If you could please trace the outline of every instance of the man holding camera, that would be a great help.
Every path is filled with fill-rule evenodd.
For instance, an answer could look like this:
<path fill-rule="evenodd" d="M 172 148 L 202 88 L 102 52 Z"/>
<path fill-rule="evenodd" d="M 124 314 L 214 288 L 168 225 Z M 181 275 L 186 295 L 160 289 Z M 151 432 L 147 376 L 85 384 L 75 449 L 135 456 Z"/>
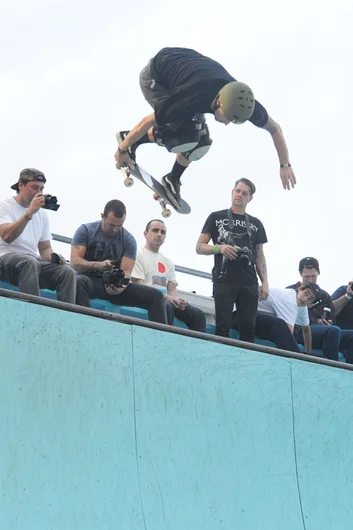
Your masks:
<path fill-rule="evenodd" d="M 233 307 L 235 302 L 237 308 L 238 324 L 241 340 L 254 343 L 254 334 L 256 314 L 258 301 L 267 299 L 269 290 L 266 263 L 262 245 L 268 241 L 263 225 L 257 218 L 246 214 L 247 204 L 251 201 L 256 190 L 255 186 L 249 179 L 241 178 L 235 184 L 232 194 L 232 203 L 231 208 L 211 213 L 207 219 L 196 246 L 196 253 L 206 255 L 214 255 L 213 282 L 213 292 L 215 303 L 216 329 L 216 335 L 228 337 L 232 322 Z M 261 278 L 262 286 L 258 286 L 257 274 Z M 208 244 L 212 238 L 213 245 Z"/>
<path fill-rule="evenodd" d="M 161 323 L 167 323 L 165 300 L 163 294 L 159 290 L 143 285 L 134 284 L 130 282 L 131 274 L 136 258 L 136 239 L 123 227 L 126 217 L 126 207 L 120 200 L 112 200 L 107 203 L 101 216 L 101 220 L 81 225 L 75 233 L 72 242 L 70 264 L 78 273 L 78 289 L 77 304 L 86 307 L 90 307 L 90 300 L 94 298 L 105 299 L 114 304 L 142 308 L 148 310 L 150 320 Z"/>
<path fill-rule="evenodd" d="M 336 312 L 335 305 L 327 292 L 321 289 L 322 296 L 320 303 L 309 308 L 309 314 L 313 348 L 322 350 L 324 357 L 337 361 L 339 351 L 343 352 L 348 362 L 353 362 L 353 329 L 345 330 L 341 329 L 336 323 Z M 299 261 L 299 271 L 302 281 L 288 287 L 291 288 L 297 288 L 303 283 L 310 282 L 317 283 L 317 279 L 320 272 L 318 260 L 312 257 L 306 257 Z M 301 329 L 296 329 L 295 331 L 298 342 L 304 343 L 303 335 Z"/>
<path fill-rule="evenodd" d="M 339 327 L 343 330 L 347 329 L 352 331 L 353 327 L 353 283 L 351 280 L 348 285 L 344 285 L 338 288 L 331 296 L 335 310 L 336 318 L 336 322 Z"/>
<path fill-rule="evenodd" d="M 352 337 L 353 333 L 353 283 L 351 280 L 348 285 L 344 285 L 338 288 L 331 296 L 336 316 L 336 324 L 341 328 L 341 341 L 344 340 L 347 334 Z M 353 363 L 353 337 L 350 340 L 352 347 L 343 351 L 347 362 Z"/>
<path fill-rule="evenodd" d="M 17 195 L 0 202 L 0 275 L 1 279 L 19 287 L 20 292 L 40 296 L 40 288 L 56 290 L 58 300 L 75 304 L 76 294 L 76 274 L 67 264 L 65 258 L 53 252 L 50 242 L 52 238 L 47 214 L 43 208 L 51 209 L 47 204 L 46 196 L 42 194 L 46 180 L 45 175 L 39 170 L 32 168 L 27 168 L 21 171 L 18 181 L 11 188 L 17 191 Z"/>

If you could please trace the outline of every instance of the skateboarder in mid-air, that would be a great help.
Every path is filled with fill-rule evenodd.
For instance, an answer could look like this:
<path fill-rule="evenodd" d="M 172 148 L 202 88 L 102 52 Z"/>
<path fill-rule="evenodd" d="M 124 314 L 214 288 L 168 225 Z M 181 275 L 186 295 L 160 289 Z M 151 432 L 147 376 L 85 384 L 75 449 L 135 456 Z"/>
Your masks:
<path fill-rule="evenodd" d="M 181 48 L 162 48 L 140 73 L 140 86 L 145 98 L 155 111 L 144 118 L 129 131 L 120 131 L 117 135 L 120 144 L 115 155 L 117 167 L 133 165 L 136 159 L 136 149 L 141 144 L 155 142 L 176 155 L 176 160 L 171 172 L 162 178 L 162 183 L 171 202 L 178 208 L 180 201 L 180 179 L 187 166 L 193 161 L 200 160 L 208 151 L 212 143 L 204 114 L 212 113 L 217 121 L 226 125 L 230 123 L 241 124 L 248 120 L 258 127 L 265 129 L 271 134 L 280 161 L 280 175 L 284 189 L 294 188 L 296 181 L 295 176 L 289 160 L 287 147 L 281 128 L 268 114 L 265 108 L 256 100 L 250 87 L 243 83 L 236 81 L 219 63 L 191 49 Z"/>

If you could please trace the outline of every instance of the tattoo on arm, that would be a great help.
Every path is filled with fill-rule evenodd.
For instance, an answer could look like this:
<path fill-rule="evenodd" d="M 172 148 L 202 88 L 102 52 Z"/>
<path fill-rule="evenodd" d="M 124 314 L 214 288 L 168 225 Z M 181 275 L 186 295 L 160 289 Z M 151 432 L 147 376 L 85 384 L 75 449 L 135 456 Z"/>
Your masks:
<path fill-rule="evenodd" d="M 262 282 L 267 281 L 267 269 L 266 260 L 263 251 L 263 249 L 258 248 L 257 251 L 256 268 L 259 276 Z"/>
<path fill-rule="evenodd" d="M 203 243 L 199 241 L 198 241 L 196 245 L 196 252 L 200 251 L 201 248 Z"/>
<path fill-rule="evenodd" d="M 202 233 L 199 237 L 196 244 L 196 253 L 204 255 L 206 255 L 210 254 L 208 246 L 208 244 L 211 238 L 211 235 L 209 234 Z M 202 246 L 205 245 L 205 247 Z"/>

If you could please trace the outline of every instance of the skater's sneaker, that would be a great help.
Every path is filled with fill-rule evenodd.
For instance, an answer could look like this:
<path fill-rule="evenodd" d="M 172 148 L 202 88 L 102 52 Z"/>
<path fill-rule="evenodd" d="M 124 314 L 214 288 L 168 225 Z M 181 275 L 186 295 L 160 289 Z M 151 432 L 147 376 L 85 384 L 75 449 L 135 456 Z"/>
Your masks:
<path fill-rule="evenodd" d="M 181 204 L 181 200 L 180 191 L 181 184 L 180 180 L 172 181 L 170 178 L 170 174 L 168 174 L 162 178 L 161 182 L 166 192 L 167 196 L 170 200 L 172 204 L 173 205 L 177 208 L 180 208 Z"/>
<path fill-rule="evenodd" d="M 119 145 L 124 140 L 130 131 L 120 131 L 116 133 L 116 137 L 118 141 Z M 130 157 L 135 163 L 136 161 L 136 153 L 137 147 L 134 146 L 134 144 L 127 149 L 127 150 Z"/>

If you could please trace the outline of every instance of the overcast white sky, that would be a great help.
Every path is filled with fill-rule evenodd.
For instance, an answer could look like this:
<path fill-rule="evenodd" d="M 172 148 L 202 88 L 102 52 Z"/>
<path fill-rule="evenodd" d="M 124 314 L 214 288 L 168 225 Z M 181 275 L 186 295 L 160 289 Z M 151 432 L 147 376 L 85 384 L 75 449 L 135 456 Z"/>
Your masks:
<path fill-rule="evenodd" d="M 52 231 L 70 237 L 81 223 L 97 220 L 108 199 L 121 199 L 127 206 L 126 228 L 135 236 L 139 246 L 144 244 L 143 230 L 147 221 L 160 215 L 160 207 L 147 188 L 138 182 L 130 189 L 124 187 L 122 175 L 114 166 L 115 131 L 130 128 L 151 110 L 140 92 L 138 81 L 139 72 L 159 49 L 166 46 L 191 47 L 221 62 L 233 76 L 251 85 L 256 97 L 282 126 L 298 182 L 295 191 L 283 191 L 280 181 L 277 156 L 269 134 L 249 124 L 224 127 L 209 116 L 208 122 L 214 143 L 208 155 L 190 167 L 183 177 L 182 195 L 191 204 L 192 213 L 187 216 L 174 215 L 167 221 L 168 235 L 162 251 L 177 264 L 210 272 L 213 264 L 212 257 L 197 256 L 193 248 L 210 211 L 229 207 L 231 190 L 236 179 L 244 175 L 255 183 L 258 190 L 247 212 L 263 221 L 269 241 L 265 246 L 270 286 L 283 287 L 298 280 L 298 260 L 308 255 L 316 257 L 321 265 L 320 285 L 330 292 L 353 277 L 353 237 L 352 130 L 353 115 L 351 101 L 353 90 L 352 57 L 353 41 L 352 34 L 353 4 L 351 0 L 323 1 L 254 0 L 249 2 L 194 0 L 173 2 L 162 0 L 134 1 L 21 0 L 17 1 L 2 0 L 0 8 L 0 59 L 1 65 L 0 104 L 0 137 L 2 172 L 0 198 L 8 197 L 21 169 L 35 166 L 47 175 L 46 192 L 57 195 L 62 208 L 56 213 L 49 212 Z M 138 152 L 138 161 L 158 179 L 170 171 L 174 157 L 158 146 L 142 146 Z M 210 295 L 210 282 L 179 274 L 179 287 Z M 69 247 L 53 243 L 54 247 L 69 257 Z"/>

